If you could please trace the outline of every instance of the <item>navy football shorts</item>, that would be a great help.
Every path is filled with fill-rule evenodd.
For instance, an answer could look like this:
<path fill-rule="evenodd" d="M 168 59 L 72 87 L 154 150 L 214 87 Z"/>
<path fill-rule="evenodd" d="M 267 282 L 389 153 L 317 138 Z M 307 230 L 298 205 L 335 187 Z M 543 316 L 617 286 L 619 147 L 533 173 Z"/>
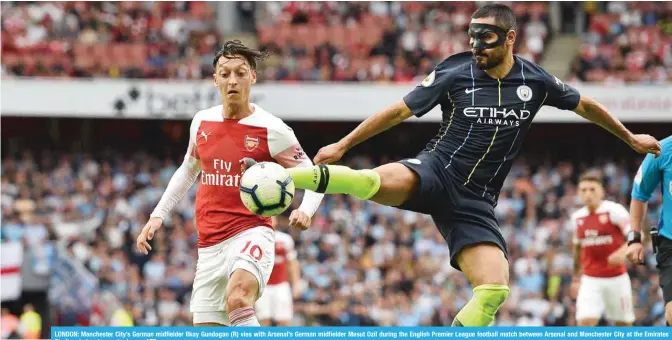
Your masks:
<path fill-rule="evenodd" d="M 409 199 L 397 208 L 430 215 L 444 238 L 448 245 L 451 258 L 451 265 L 460 271 L 456 256 L 462 249 L 471 245 L 482 243 L 492 243 L 498 246 L 508 259 L 506 242 L 500 230 L 494 211 L 494 206 L 485 199 L 465 188 L 463 183 L 446 168 L 439 154 L 423 151 L 415 158 L 398 161 L 418 174 L 420 181 L 419 186 Z"/>
<path fill-rule="evenodd" d="M 658 252 L 656 255 L 657 268 L 658 268 L 660 277 L 659 284 L 662 290 L 665 304 L 666 303 L 672 302 L 672 240 L 659 235 L 660 242 L 658 248 Z"/>

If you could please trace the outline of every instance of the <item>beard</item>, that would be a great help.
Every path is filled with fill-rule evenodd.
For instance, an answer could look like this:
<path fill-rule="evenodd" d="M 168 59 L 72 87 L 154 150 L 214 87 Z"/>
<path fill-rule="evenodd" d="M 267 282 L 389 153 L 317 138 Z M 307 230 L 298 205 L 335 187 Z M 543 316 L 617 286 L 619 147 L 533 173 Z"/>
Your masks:
<path fill-rule="evenodd" d="M 473 52 L 473 58 L 475 62 L 477 67 L 482 70 L 486 70 L 491 69 L 498 66 L 504 61 L 506 53 L 504 46 L 493 48 L 486 52 L 486 50 L 481 51 Z"/>

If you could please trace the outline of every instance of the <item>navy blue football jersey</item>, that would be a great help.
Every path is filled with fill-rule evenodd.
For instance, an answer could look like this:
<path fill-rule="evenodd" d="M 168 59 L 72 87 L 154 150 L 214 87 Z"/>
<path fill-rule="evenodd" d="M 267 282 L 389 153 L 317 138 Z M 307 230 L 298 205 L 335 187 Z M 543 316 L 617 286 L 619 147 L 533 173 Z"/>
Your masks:
<path fill-rule="evenodd" d="M 559 80 L 534 63 L 514 55 L 514 64 L 508 75 L 501 79 L 494 79 L 476 66 L 470 52 L 464 52 L 450 57 L 441 62 L 423 82 L 404 97 L 404 101 L 416 116 L 420 117 L 440 104 L 443 116 L 442 123 L 438 135 L 427 144 L 425 151 L 439 155 L 447 172 L 458 179 L 471 191 L 495 201 L 514 160 L 521 149 L 525 135 L 539 109 L 545 104 L 564 110 L 573 110 L 578 106 L 580 95 L 577 90 Z"/>

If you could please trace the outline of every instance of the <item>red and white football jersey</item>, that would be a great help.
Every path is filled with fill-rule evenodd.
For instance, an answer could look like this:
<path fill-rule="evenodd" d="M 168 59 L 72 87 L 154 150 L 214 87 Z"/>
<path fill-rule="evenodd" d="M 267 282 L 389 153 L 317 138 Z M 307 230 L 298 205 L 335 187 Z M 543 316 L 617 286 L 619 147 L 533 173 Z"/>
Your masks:
<path fill-rule="evenodd" d="M 276 285 L 288 282 L 288 265 L 289 261 L 295 260 L 297 256 L 293 239 L 289 234 L 280 231 L 276 231 L 275 234 L 276 241 L 275 246 L 275 263 L 269 280 L 267 285 Z"/>
<path fill-rule="evenodd" d="M 595 277 L 615 277 L 627 272 L 624 264 L 617 266 L 609 266 L 608 257 L 625 243 L 625 236 L 630 229 L 629 214 L 625 207 L 615 202 L 609 201 L 603 201 L 599 207 L 591 213 L 586 206 L 572 214 L 570 224 L 574 231 L 574 242 L 581 244 L 581 251 L 580 258 L 584 275 Z"/>
<path fill-rule="evenodd" d="M 241 176 L 240 160 L 245 157 L 250 157 L 258 162 L 274 161 L 286 167 L 293 167 L 307 158 L 292 130 L 283 121 L 253 103 L 254 109 L 252 114 L 240 120 L 223 118 L 223 105 L 217 106 L 198 112 L 193 119 L 190 130 L 190 146 L 186 156 L 200 159 L 201 171 L 195 205 L 196 222 L 199 235 L 199 247 L 208 247 L 219 243 L 245 230 L 260 226 L 272 227 L 270 218 L 259 216 L 252 213 L 242 204 L 239 192 L 239 183 Z"/>

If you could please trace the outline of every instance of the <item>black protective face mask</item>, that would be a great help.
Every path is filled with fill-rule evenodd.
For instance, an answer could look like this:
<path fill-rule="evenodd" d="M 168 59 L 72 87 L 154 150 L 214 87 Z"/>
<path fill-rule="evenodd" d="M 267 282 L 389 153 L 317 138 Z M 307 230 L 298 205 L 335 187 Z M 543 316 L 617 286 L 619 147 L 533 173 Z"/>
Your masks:
<path fill-rule="evenodd" d="M 474 39 L 471 47 L 478 50 L 495 48 L 504 44 L 506 40 L 508 31 L 500 27 L 494 25 L 479 23 L 473 23 L 469 25 L 468 35 Z M 485 41 L 491 32 L 497 34 L 497 41 L 490 43 L 486 43 Z"/>

